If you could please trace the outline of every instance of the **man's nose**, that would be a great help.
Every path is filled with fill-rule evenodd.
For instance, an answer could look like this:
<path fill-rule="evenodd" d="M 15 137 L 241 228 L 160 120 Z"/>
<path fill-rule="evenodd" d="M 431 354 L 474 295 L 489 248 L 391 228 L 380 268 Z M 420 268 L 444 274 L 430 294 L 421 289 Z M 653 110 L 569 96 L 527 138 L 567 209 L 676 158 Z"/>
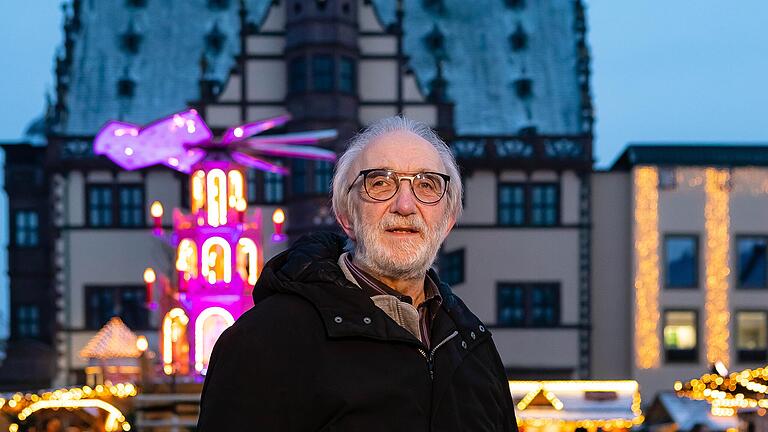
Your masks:
<path fill-rule="evenodd" d="M 406 216 L 415 213 L 417 208 L 416 203 L 417 200 L 412 189 L 410 181 L 406 179 L 402 179 L 400 182 L 400 186 L 397 192 L 393 198 L 390 210 L 394 213 Z"/>

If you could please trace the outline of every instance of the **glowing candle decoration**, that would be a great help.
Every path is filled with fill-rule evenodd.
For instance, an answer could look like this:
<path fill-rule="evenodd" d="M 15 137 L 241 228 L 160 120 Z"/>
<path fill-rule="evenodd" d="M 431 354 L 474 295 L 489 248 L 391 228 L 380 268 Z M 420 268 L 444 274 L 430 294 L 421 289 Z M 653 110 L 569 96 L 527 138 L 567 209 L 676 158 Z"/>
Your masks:
<path fill-rule="evenodd" d="M 154 232 L 158 235 L 162 234 L 162 218 L 164 211 L 162 204 L 158 201 L 154 201 L 150 207 L 150 213 L 153 219 Z"/>
<path fill-rule="evenodd" d="M 156 281 L 156 274 L 152 268 L 146 268 L 143 274 L 143 279 L 146 285 L 146 303 L 150 309 L 154 309 L 157 305 L 153 300 L 154 285 Z"/>
<path fill-rule="evenodd" d="M 274 232 L 272 236 L 272 242 L 280 242 L 285 240 L 286 236 L 282 232 L 283 225 L 285 221 L 285 213 L 281 208 L 277 208 L 273 213 L 272 220 L 274 228 Z"/>

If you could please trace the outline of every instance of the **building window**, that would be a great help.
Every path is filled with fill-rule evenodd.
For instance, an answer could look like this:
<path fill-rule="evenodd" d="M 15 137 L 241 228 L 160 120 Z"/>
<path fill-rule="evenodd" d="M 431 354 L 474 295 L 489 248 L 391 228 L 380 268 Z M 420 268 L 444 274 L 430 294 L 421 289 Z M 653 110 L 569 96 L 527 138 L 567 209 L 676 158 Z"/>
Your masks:
<path fill-rule="evenodd" d="M 118 316 L 131 330 L 144 330 L 149 329 L 149 317 L 145 302 L 146 288 L 142 286 L 86 286 L 86 328 L 92 330 L 98 330 L 114 316 Z"/>
<path fill-rule="evenodd" d="M 88 187 L 87 198 L 88 214 L 88 225 L 93 227 L 108 226 L 113 226 L 113 207 L 114 203 L 113 194 L 113 189 L 111 185 L 92 185 Z"/>
<path fill-rule="evenodd" d="M 551 327 L 559 325 L 560 306 L 559 283 L 499 283 L 497 287 L 497 325 L 505 327 Z"/>
<path fill-rule="evenodd" d="M 14 223 L 14 239 L 16 247 L 34 247 L 39 245 L 39 219 L 38 212 L 33 210 L 19 210 L 15 212 Z"/>
<path fill-rule="evenodd" d="M 665 286 L 669 288 L 696 288 L 698 285 L 698 240 L 696 236 L 692 235 L 670 235 L 665 237 L 664 242 L 665 274 Z"/>
<path fill-rule="evenodd" d="M 347 93 L 354 93 L 356 83 L 355 64 L 353 59 L 348 57 L 341 57 L 339 63 L 339 91 Z"/>
<path fill-rule="evenodd" d="M 440 261 L 439 267 L 441 280 L 449 285 L 456 285 L 465 282 L 465 249 L 460 249 L 455 251 L 444 253 Z"/>
<path fill-rule="evenodd" d="M 143 186 L 139 185 L 122 186 L 122 185 L 118 187 L 119 193 L 119 222 L 120 226 L 144 226 L 145 222 L 144 207 L 144 195 Z"/>
<path fill-rule="evenodd" d="M 264 175 L 264 202 L 269 203 L 281 203 L 284 199 L 284 189 L 283 176 L 277 173 L 265 172 Z"/>
<path fill-rule="evenodd" d="M 305 194 L 306 188 L 306 161 L 302 159 L 293 159 L 292 162 L 291 176 L 292 186 L 292 194 L 295 196 L 300 196 Z"/>
<path fill-rule="evenodd" d="M 767 284 L 766 278 L 767 274 L 766 269 L 766 247 L 768 243 L 768 238 L 764 237 L 739 237 L 737 240 L 737 261 L 738 287 L 743 288 L 766 288 Z"/>
<path fill-rule="evenodd" d="M 40 314 L 38 305 L 32 304 L 19 304 L 16 309 L 16 315 L 14 320 L 17 338 L 24 339 L 35 339 L 40 337 Z"/>
<path fill-rule="evenodd" d="M 143 184 L 105 184 L 103 185 L 87 185 L 87 196 L 86 200 L 87 210 L 87 224 L 92 227 L 110 227 L 114 226 L 127 227 L 144 227 L 146 223 L 145 218 L 144 191 Z"/>
<path fill-rule="evenodd" d="M 531 212 L 530 221 L 531 225 L 542 226 L 551 226 L 557 224 L 557 219 L 559 203 L 557 186 L 553 184 L 547 184 L 543 185 L 531 185 Z"/>
<path fill-rule="evenodd" d="M 697 342 L 697 312 L 692 310 L 669 310 L 664 312 L 664 317 L 663 336 L 666 362 L 697 362 L 698 353 Z"/>
<path fill-rule="evenodd" d="M 553 183 L 540 184 L 500 183 L 498 189 L 498 224 L 505 226 L 554 226 L 559 224 L 559 204 L 560 200 L 558 185 Z"/>
<path fill-rule="evenodd" d="M 318 194 L 329 194 L 333 167 L 332 163 L 327 161 L 316 161 L 314 167 L 314 192 Z"/>
<path fill-rule="evenodd" d="M 738 360 L 741 362 L 757 362 L 764 363 L 766 360 L 766 354 L 768 339 L 768 314 L 764 311 L 738 311 L 736 314 L 736 340 Z"/>
<path fill-rule="evenodd" d="M 246 172 L 246 195 L 248 203 L 252 204 L 257 202 L 257 193 L 259 185 L 258 179 L 259 173 L 256 169 L 247 169 Z"/>
<path fill-rule="evenodd" d="M 518 184 L 500 184 L 498 195 L 498 224 L 508 226 L 520 226 L 525 224 L 525 186 Z"/>
<path fill-rule="evenodd" d="M 304 92 L 307 90 L 306 67 L 306 61 L 305 57 L 298 57 L 293 59 L 289 63 L 289 92 L 296 93 Z"/>
<path fill-rule="evenodd" d="M 329 55 L 314 55 L 312 58 L 312 82 L 313 90 L 319 92 L 328 91 L 332 91 L 334 87 L 334 70 L 333 57 Z"/>

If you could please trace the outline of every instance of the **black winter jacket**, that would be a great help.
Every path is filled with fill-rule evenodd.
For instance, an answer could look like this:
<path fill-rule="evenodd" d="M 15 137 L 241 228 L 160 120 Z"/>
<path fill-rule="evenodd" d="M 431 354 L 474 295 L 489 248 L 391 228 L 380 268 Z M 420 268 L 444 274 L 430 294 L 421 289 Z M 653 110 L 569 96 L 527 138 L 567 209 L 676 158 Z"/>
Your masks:
<path fill-rule="evenodd" d="M 203 390 L 198 431 L 367 431 L 517 431 L 513 405 L 503 367 L 489 331 L 443 283 L 438 284 L 444 301 L 433 323 L 431 351 L 377 307 L 364 293 L 346 279 L 336 261 L 343 251 L 344 238 L 330 233 L 317 233 L 299 239 L 295 245 L 267 263 L 253 291 L 255 305 L 222 334 L 214 348 Z"/>

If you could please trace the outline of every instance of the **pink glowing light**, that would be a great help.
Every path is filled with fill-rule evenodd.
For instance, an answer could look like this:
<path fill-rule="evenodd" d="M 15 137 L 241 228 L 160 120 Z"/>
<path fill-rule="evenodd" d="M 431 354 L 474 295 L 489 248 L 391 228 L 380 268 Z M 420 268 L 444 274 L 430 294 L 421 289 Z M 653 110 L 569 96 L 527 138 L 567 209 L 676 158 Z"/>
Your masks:
<path fill-rule="evenodd" d="M 288 122 L 292 118 L 288 114 L 247 124 L 228 129 L 221 140 L 222 144 L 227 144 L 242 138 L 252 136 L 273 128 L 281 126 Z"/>
<path fill-rule="evenodd" d="M 194 110 L 188 110 L 156 121 L 142 128 L 130 123 L 115 121 L 108 121 L 97 135 L 94 141 L 94 153 L 107 156 L 121 167 L 127 170 L 138 169 L 161 163 L 169 165 L 168 161 L 172 158 L 178 161 L 177 165 L 171 168 L 186 172 L 183 168 L 187 168 L 204 157 L 204 152 L 194 151 L 189 152 L 185 146 L 208 143 L 213 138 L 213 134 Z"/>
<path fill-rule="evenodd" d="M 235 161 L 260 170 L 282 174 L 289 174 L 287 169 L 264 159 L 260 156 L 310 159 L 331 161 L 335 160 L 335 154 L 329 150 L 304 146 L 298 144 L 315 144 L 336 138 L 336 130 L 323 130 L 249 138 L 254 135 L 285 124 L 291 119 L 289 114 L 229 128 L 219 143 L 213 142 L 213 135 L 196 110 L 192 109 L 160 119 L 142 128 L 128 122 L 108 121 L 94 139 L 94 153 L 105 155 L 127 171 L 160 164 L 181 172 L 189 173 L 194 165 L 203 160 L 210 148 L 225 149 Z"/>

